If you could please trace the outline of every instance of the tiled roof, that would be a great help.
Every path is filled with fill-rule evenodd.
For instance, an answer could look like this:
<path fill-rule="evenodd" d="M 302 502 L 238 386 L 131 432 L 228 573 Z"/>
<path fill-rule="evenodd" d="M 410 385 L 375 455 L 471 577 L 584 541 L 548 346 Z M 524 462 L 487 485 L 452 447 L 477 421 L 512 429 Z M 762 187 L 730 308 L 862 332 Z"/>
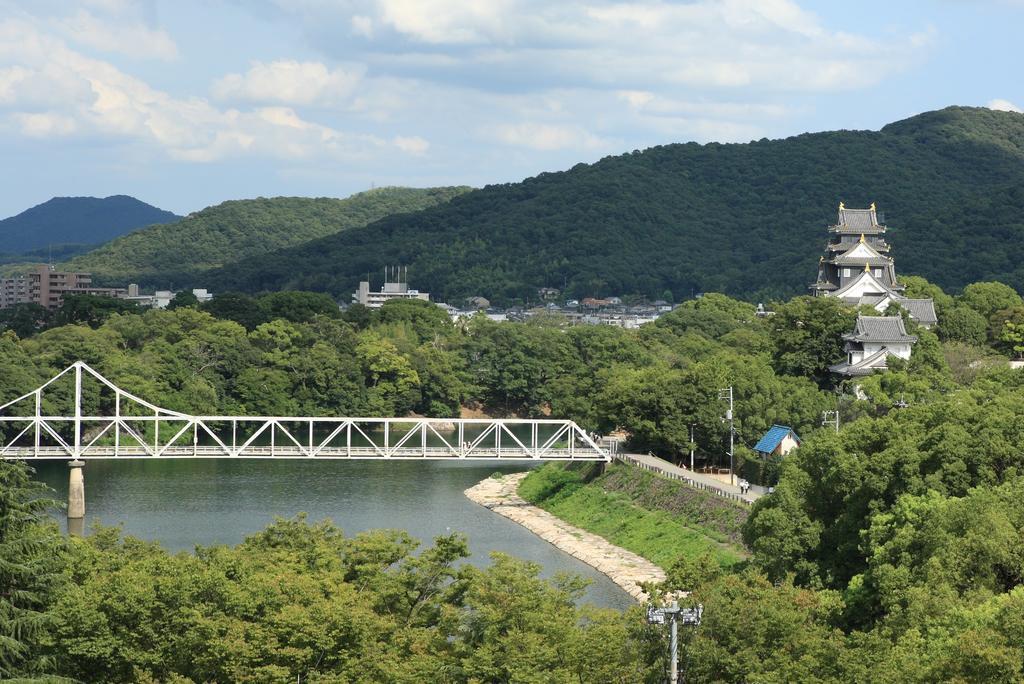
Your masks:
<path fill-rule="evenodd" d="M 855 364 L 844 362 L 830 366 L 829 370 L 834 373 L 850 376 L 860 376 L 871 375 L 874 371 L 887 369 L 886 359 L 893 353 L 885 346 L 881 350 Z"/>
<path fill-rule="evenodd" d="M 904 308 L 914 320 L 923 325 L 933 325 L 937 323 L 937 316 L 934 307 L 934 303 L 932 299 L 919 299 L 901 298 L 897 300 L 898 304 Z"/>
<path fill-rule="evenodd" d="M 795 440 L 799 443 L 800 439 L 790 427 L 776 424 L 770 428 L 754 447 L 755 451 L 769 454 L 773 452 L 787 435 L 792 434 Z"/>
<path fill-rule="evenodd" d="M 852 248 L 857 242 L 831 242 L 827 244 L 826 248 L 831 251 L 845 252 Z M 872 248 L 879 252 L 887 252 L 890 250 L 890 246 L 883 241 L 872 241 Z M 858 234 L 852 230 L 850 234 Z"/>
<path fill-rule="evenodd" d="M 898 316 L 858 316 L 853 334 L 844 335 L 844 338 L 854 339 L 858 341 L 874 341 L 878 342 L 893 341 L 912 341 L 918 338 L 907 334 L 902 317 Z"/>
<path fill-rule="evenodd" d="M 869 229 L 877 224 L 875 222 L 874 210 L 870 209 L 850 209 L 844 208 L 839 210 L 839 224 L 849 228 L 864 228 Z"/>
<path fill-rule="evenodd" d="M 859 275 L 848 282 L 833 294 L 835 296 L 845 298 L 847 293 L 852 290 L 865 278 L 869 279 L 884 293 L 892 293 L 894 290 L 873 276 L 870 272 L 865 271 L 861 271 Z"/>
<path fill-rule="evenodd" d="M 862 266 L 866 263 L 872 266 L 887 266 L 891 263 L 891 259 L 883 256 L 862 257 L 854 256 L 848 256 L 844 254 L 835 257 L 832 261 L 838 265 L 858 265 Z"/>

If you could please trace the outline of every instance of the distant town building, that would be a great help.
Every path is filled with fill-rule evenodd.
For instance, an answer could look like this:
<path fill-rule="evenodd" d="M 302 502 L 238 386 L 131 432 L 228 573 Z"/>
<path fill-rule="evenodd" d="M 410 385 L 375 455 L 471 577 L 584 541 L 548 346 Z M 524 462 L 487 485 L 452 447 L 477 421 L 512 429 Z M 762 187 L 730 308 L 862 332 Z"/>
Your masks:
<path fill-rule="evenodd" d="M 491 308 L 491 303 L 487 298 L 480 296 L 474 296 L 466 299 L 467 305 L 473 309 L 484 310 Z"/>
<path fill-rule="evenodd" d="M 177 292 L 169 290 L 157 290 L 152 294 L 141 293 L 138 285 L 133 283 L 128 286 L 127 294 L 125 298 L 136 303 L 140 307 L 159 309 L 166 309 L 177 293 Z M 202 289 L 192 289 L 191 292 L 195 296 L 199 303 L 204 303 L 213 299 L 213 294 L 203 287 Z"/>
<path fill-rule="evenodd" d="M 417 299 L 429 302 L 429 293 L 421 292 L 409 288 L 405 281 L 407 273 L 400 267 L 385 269 L 385 281 L 380 291 L 371 291 L 369 281 L 363 281 L 359 282 L 359 289 L 353 294 L 352 303 L 361 304 L 370 308 L 379 308 L 389 301 L 397 299 Z"/>
<path fill-rule="evenodd" d="M 775 454 L 784 456 L 794 449 L 800 446 L 801 440 L 791 427 L 775 424 L 766 432 L 754 447 L 754 451 L 763 457 Z"/>
<path fill-rule="evenodd" d="M 879 222 L 874 203 L 867 209 L 848 209 L 840 202 L 837 223 L 829 228 L 830 237 L 825 255 L 820 258 L 817 279 L 809 288 L 815 295 L 836 297 L 854 305 L 868 304 L 883 314 L 892 303 L 906 310 L 912 320 L 925 327 L 935 325 L 937 320 L 932 299 L 909 299 L 902 294 L 906 288 L 897 281 L 893 259 L 888 255 L 890 248 L 884 238 L 887 228 Z"/>
<path fill-rule="evenodd" d="M 655 307 L 658 312 L 663 313 L 671 312 L 673 309 L 673 305 L 665 300 L 659 299 L 653 302 L 651 306 Z"/>
<path fill-rule="evenodd" d="M 843 336 L 847 358 L 844 362 L 829 367 L 832 372 L 850 377 L 869 375 L 878 370 L 887 370 L 887 359 L 892 356 L 904 359 L 910 358 L 913 345 L 918 338 L 907 333 L 901 316 L 858 316 L 854 331 Z"/>
<path fill-rule="evenodd" d="M 0 308 L 7 308 L 16 304 L 31 303 L 40 305 L 48 309 L 60 308 L 64 295 L 89 295 L 120 298 L 127 297 L 127 290 L 123 288 L 93 288 L 91 273 L 57 271 L 52 265 L 39 265 L 35 271 L 24 275 L 0 280 Z"/>
<path fill-rule="evenodd" d="M 560 295 L 560 291 L 558 288 L 546 287 L 542 287 L 538 289 L 538 294 L 542 300 L 548 301 L 556 299 Z"/>

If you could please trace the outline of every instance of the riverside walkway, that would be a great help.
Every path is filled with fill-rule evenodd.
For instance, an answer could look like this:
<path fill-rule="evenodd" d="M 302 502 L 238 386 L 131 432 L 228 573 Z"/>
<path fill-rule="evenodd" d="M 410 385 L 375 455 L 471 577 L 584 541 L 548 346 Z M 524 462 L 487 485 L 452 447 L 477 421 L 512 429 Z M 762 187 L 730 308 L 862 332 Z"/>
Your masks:
<path fill-rule="evenodd" d="M 724 483 L 713 477 L 678 466 L 651 454 L 615 453 L 614 458 L 644 470 L 654 472 L 664 477 L 684 482 L 690 486 L 748 505 L 752 504 L 767 492 L 764 488 L 753 486 L 746 494 L 742 494 L 739 487 Z"/>

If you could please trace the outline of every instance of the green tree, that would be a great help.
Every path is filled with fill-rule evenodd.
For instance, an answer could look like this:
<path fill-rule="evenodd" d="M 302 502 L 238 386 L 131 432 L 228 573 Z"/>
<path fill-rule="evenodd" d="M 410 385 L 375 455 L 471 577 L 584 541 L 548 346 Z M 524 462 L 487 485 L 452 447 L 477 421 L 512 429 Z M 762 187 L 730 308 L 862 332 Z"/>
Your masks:
<path fill-rule="evenodd" d="M 183 290 L 176 293 L 169 303 L 167 308 L 170 310 L 181 308 L 198 308 L 199 304 L 198 298 L 191 290 Z"/>
<path fill-rule="evenodd" d="M 88 325 L 93 328 L 99 327 L 107 318 L 116 313 L 133 313 L 138 311 L 137 305 L 133 302 L 114 298 L 82 294 L 84 295 L 67 295 L 63 297 L 60 308 L 55 312 L 54 321 L 57 326 L 83 324 Z"/>
<path fill-rule="evenodd" d="M 48 518 L 47 511 L 59 505 L 47 496 L 51 493 L 46 487 L 30 480 L 32 470 L 20 463 L 0 461 L 0 677 L 7 679 L 38 676 L 50 672 L 51 661 L 44 656 L 42 648 L 53 622 L 53 615 L 47 612 L 54 591 L 58 588 L 62 566 L 62 539 L 54 522 Z"/>
<path fill-rule="evenodd" d="M 1023 305 L 1024 301 L 1018 293 L 1011 287 L 999 282 L 978 282 L 966 286 L 958 299 L 963 304 L 973 309 L 987 319 L 997 311 Z"/>
<path fill-rule="evenodd" d="M 340 312 L 339 307 L 332 297 L 322 293 L 293 291 L 283 291 L 262 295 L 257 300 L 258 306 L 262 309 L 267 320 L 282 319 L 298 323 L 311 321 L 317 316 L 323 316 L 329 318 L 340 318 Z"/>
<path fill-rule="evenodd" d="M 839 300 L 829 297 L 805 297 L 796 298 L 777 308 L 776 315 L 770 318 L 773 349 L 772 353 L 773 365 L 778 373 L 812 378 L 821 386 L 829 384 L 834 378 L 828 371 L 829 365 L 842 361 L 845 346 L 841 336 L 852 331 L 856 320 L 856 313 Z"/>
<path fill-rule="evenodd" d="M 249 330 L 253 330 L 259 325 L 270 320 L 266 311 L 258 304 L 256 299 L 246 294 L 234 292 L 226 292 L 217 295 L 211 300 L 202 304 L 201 308 L 217 318 L 235 321 Z"/>
<path fill-rule="evenodd" d="M 1004 324 L 1003 330 L 1000 336 L 1000 341 L 1006 344 L 1018 358 L 1024 358 L 1024 323 L 1018 323 L 1007 320 Z"/>
<path fill-rule="evenodd" d="M 987 338 L 988 324 L 986 317 L 966 305 L 956 305 L 946 310 L 940 319 L 937 331 L 939 338 L 944 341 L 951 341 L 977 345 L 985 344 Z"/>
<path fill-rule="evenodd" d="M 37 304 L 27 303 L 29 304 L 16 304 L 5 309 L 0 309 L 0 331 L 9 330 L 15 333 L 18 337 L 23 338 L 29 337 L 50 325 L 54 317 L 50 311 Z"/>

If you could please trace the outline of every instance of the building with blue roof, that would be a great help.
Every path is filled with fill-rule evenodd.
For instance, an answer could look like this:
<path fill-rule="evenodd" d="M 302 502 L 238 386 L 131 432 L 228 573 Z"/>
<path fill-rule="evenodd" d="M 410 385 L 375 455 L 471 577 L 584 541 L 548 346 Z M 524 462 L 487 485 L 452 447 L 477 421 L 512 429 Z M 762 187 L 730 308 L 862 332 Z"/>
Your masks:
<path fill-rule="evenodd" d="M 753 450 L 763 457 L 774 454 L 785 455 L 800 445 L 800 439 L 791 427 L 777 424 L 772 426 L 756 444 Z"/>

